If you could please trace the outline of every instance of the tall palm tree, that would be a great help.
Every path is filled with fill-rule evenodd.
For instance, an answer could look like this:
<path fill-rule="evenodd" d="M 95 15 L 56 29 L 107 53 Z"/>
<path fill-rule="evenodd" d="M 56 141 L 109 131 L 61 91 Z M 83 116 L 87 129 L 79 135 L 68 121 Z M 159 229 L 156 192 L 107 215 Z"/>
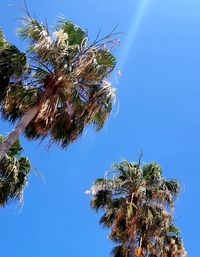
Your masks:
<path fill-rule="evenodd" d="M 117 39 L 112 39 L 113 32 L 101 39 L 97 38 L 93 43 L 88 44 L 88 33 L 64 18 L 59 21 L 55 27 L 54 31 L 50 32 L 46 24 L 41 23 L 36 19 L 31 17 L 27 11 L 27 17 L 23 19 L 24 24 L 22 28 L 18 30 L 18 35 L 28 42 L 28 49 L 24 54 L 15 46 L 6 41 L 2 32 L 0 32 L 0 91 L 1 111 L 4 119 L 12 122 L 19 121 L 15 128 L 0 146 L 0 159 L 3 157 L 22 132 L 29 139 L 43 139 L 48 136 L 52 142 L 58 142 L 61 147 L 65 147 L 76 140 L 79 135 L 81 135 L 86 125 L 93 124 L 96 130 L 101 129 L 111 110 L 115 93 L 108 80 L 115 66 L 116 61 L 110 49 L 117 41 Z"/>
<path fill-rule="evenodd" d="M 88 193 L 91 193 L 91 208 L 97 211 L 101 209 L 105 212 L 100 220 L 100 224 L 112 230 L 108 238 L 120 245 L 113 248 L 112 255 L 116 257 L 185 257 L 186 253 L 179 235 L 179 230 L 173 223 L 173 218 L 172 213 L 174 206 L 174 200 L 179 195 L 180 187 L 176 180 L 166 180 L 162 175 L 161 167 L 155 163 L 151 163 L 144 165 L 137 163 L 131 163 L 123 160 L 120 164 L 115 164 L 114 168 L 111 172 L 107 173 L 105 177 L 97 179 Z"/>
<path fill-rule="evenodd" d="M 29 159 L 26 157 L 20 156 L 22 149 L 21 145 L 20 144 L 18 139 L 11 147 L 8 152 L 0 162 L 0 205 L 1 207 L 5 206 L 5 204 L 12 200 L 21 200 L 23 195 L 23 189 L 27 182 L 27 178 L 31 167 Z M 0 142 L 2 142 L 4 138 L 3 136 L 0 136 Z"/>

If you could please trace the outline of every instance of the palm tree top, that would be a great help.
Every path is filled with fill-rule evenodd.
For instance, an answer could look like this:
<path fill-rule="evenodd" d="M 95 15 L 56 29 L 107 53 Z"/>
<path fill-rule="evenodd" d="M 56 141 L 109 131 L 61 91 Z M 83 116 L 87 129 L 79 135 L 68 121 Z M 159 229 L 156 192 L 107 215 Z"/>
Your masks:
<path fill-rule="evenodd" d="M 5 119 L 13 122 L 19 119 L 33 106 L 39 105 L 39 111 L 26 129 L 24 134 L 29 138 L 44 138 L 50 135 L 51 141 L 58 141 L 62 148 L 75 140 L 81 135 L 86 125 L 93 124 L 96 130 L 101 129 L 112 109 L 113 102 L 115 97 L 115 91 L 111 86 L 110 77 L 115 67 L 116 60 L 110 49 L 119 41 L 112 37 L 116 34 L 112 32 L 103 38 L 99 39 L 99 37 L 93 42 L 89 44 L 88 33 L 70 21 L 63 18 L 59 20 L 53 30 L 50 30 L 47 25 L 28 15 L 23 19 L 23 26 L 18 31 L 18 35 L 26 41 L 28 45 L 26 53 L 21 52 L 17 47 L 12 45 L 5 40 L 2 32 L 0 32 L 0 68 L 5 67 L 0 73 L 0 90 L 3 92 L 0 100 L 2 104 L 2 114 Z"/>
<path fill-rule="evenodd" d="M 113 249 L 112 254 L 116 257 L 148 257 L 152 256 L 156 257 L 173 256 L 177 257 L 186 255 L 179 233 L 179 229 L 174 224 L 173 218 L 174 202 L 178 196 L 180 191 L 180 184 L 175 180 L 168 180 L 163 177 L 160 165 L 154 162 L 143 164 L 136 162 L 129 162 L 125 160 L 120 163 L 113 165 L 113 169 L 105 174 L 105 177 L 97 179 L 87 193 L 91 194 L 91 208 L 97 211 L 102 209 L 104 213 L 100 220 L 100 224 L 112 230 L 108 239 L 121 244 Z M 175 255 L 169 255 L 173 253 Z"/>

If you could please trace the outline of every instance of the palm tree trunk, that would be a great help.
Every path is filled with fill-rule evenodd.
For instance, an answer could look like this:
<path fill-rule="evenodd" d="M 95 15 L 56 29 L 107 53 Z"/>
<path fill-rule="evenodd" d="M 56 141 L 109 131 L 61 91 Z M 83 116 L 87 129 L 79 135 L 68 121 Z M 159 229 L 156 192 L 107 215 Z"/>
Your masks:
<path fill-rule="evenodd" d="M 135 257 L 135 237 L 136 236 L 132 235 L 130 240 L 129 249 L 129 257 Z"/>
<path fill-rule="evenodd" d="M 131 225 L 130 235 L 129 240 L 129 257 L 137 257 L 135 253 L 135 246 L 136 234 L 136 230 L 135 219 L 133 218 L 130 225 Z"/>
<path fill-rule="evenodd" d="M 25 129 L 32 120 L 36 115 L 37 114 L 39 109 L 39 105 L 32 107 L 31 109 L 24 114 L 15 128 L 6 138 L 0 145 L 0 160 L 5 156 L 10 148 L 13 144 L 17 140 L 19 136 Z"/>

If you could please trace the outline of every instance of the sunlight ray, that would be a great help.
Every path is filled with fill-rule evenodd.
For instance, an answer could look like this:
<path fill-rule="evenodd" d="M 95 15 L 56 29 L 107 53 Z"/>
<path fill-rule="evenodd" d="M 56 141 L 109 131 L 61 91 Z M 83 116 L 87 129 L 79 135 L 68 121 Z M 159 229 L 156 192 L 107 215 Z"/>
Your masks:
<path fill-rule="evenodd" d="M 138 9 L 134 15 L 133 21 L 131 23 L 127 39 L 124 45 L 125 45 L 125 49 L 123 49 L 123 51 L 120 57 L 119 68 L 121 70 L 123 69 L 128 56 L 131 49 L 135 40 L 140 26 L 143 18 L 148 6 L 149 2 L 149 0 L 141 0 L 141 2 L 139 5 Z"/>

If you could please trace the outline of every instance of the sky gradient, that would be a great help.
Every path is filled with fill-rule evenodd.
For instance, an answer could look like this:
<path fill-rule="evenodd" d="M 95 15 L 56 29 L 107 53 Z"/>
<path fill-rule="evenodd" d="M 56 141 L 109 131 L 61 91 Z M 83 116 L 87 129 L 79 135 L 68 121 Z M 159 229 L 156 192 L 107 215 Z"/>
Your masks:
<path fill-rule="evenodd" d="M 176 203 L 175 216 L 175 222 L 181 229 L 181 233 L 189 257 L 197 257 L 199 252 L 199 234 L 200 228 L 199 217 L 200 173 L 199 169 L 200 147 L 200 0 L 194 0 L 103 0 L 99 1 L 85 0 L 75 0 L 71 1 L 61 0 L 29 0 L 28 4 L 31 12 L 40 20 L 47 19 L 49 26 L 54 25 L 57 18 L 61 13 L 78 25 L 88 30 L 91 40 L 95 37 L 101 26 L 103 35 L 109 32 L 118 24 L 118 31 L 126 33 L 121 37 L 121 45 L 114 50 L 122 75 L 119 80 L 113 77 L 113 86 L 117 88 L 117 101 L 112 114 L 102 131 L 96 134 L 89 128 L 79 140 L 65 151 L 61 151 L 58 147 L 54 146 L 47 150 L 47 143 L 29 142 L 22 137 L 22 143 L 25 150 L 23 154 L 30 157 L 32 164 L 36 171 L 31 173 L 28 186 L 25 191 L 24 204 L 23 208 L 11 204 L 0 211 L 1 228 L 0 245 L 1 256 L 9 257 L 108 257 L 113 244 L 106 239 L 108 231 L 102 229 L 98 224 L 98 219 L 100 215 L 90 210 L 89 197 L 83 193 L 92 183 L 96 177 L 101 177 L 113 162 L 118 162 L 125 158 L 130 161 L 137 161 L 137 152 L 143 149 L 143 162 L 156 161 L 162 165 L 164 177 L 169 178 L 175 178 L 179 180 L 183 189 Z M 12 4 L 22 6 L 24 1 L 16 0 L 0 0 L 0 25 L 3 29 L 8 40 L 16 44 L 23 50 L 25 45 L 16 36 L 16 29 L 21 21 L 15 19 L 23 16 L 21 10 L 8 6 Z M 0 120 L 0 133 L 5 134 L 9 132 L 13 126 Z"/>

